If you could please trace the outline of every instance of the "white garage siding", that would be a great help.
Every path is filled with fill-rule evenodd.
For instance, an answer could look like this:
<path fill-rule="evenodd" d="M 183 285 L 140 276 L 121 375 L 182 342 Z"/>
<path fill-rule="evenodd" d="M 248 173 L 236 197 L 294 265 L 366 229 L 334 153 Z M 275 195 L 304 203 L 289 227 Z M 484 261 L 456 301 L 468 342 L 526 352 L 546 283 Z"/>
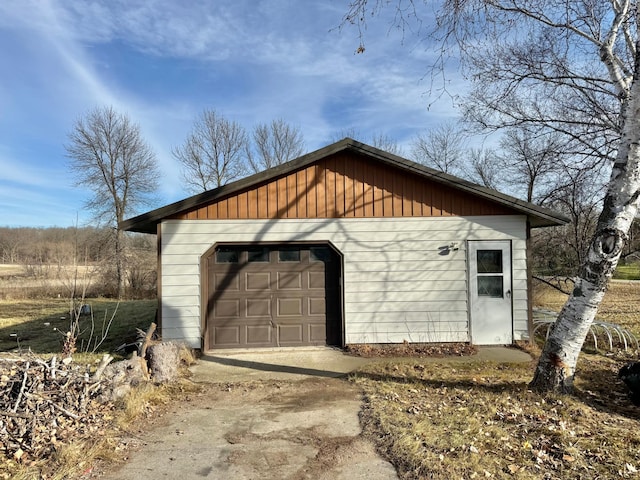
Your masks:
<path fill-rule="evenodd" d="M 331 242 L 343 255 L 344 277 L 344 319 L 346 344 L 361 343 L 434 342 L 469 341 L 466 240 L 508 240 L 512 242 L 513 280 L 514 339 L 519 340 L 527 337 L 526 224 L 526 216 L 510 216 L 480 217 L 295 219 L 263 220 L 168 220 L 161 223 L 161 269 L 163 338 L 185 341 L 195 348 L 201 348 L 200 262 L 202 257 L 214 243 L 291 242 Z M 460 249 L 446 253 L 445 246 L 456 242 Z"/>

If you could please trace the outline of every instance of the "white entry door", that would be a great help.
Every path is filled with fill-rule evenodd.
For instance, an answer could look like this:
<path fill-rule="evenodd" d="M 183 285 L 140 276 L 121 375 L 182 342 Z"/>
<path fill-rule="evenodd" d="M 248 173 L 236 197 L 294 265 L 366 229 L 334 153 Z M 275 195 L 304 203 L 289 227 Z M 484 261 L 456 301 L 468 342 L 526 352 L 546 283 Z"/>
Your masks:
<path fill-rule="evenodd" d="M 511 241 L 469 241 L 468 247 L 471 323 L 471 340 L 474 345 L 488 345 L 511 344 L 513 339 L 512 288 L 511 269 Z"/>

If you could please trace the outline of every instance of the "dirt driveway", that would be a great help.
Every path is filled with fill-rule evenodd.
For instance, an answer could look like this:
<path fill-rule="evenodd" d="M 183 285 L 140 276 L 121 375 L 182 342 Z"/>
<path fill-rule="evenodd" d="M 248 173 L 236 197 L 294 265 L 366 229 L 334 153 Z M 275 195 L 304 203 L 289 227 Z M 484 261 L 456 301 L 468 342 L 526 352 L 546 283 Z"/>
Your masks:
<path fill-rule="evenodd" d="M 201 394 L 192 397 L 188 403 L 175 406 L 152 431 L 143 434 L 126 464 L 100 478 L 113 480 L 174 479 L 276 479 L 377 480 L 398 479 L 394 467 L 377 455 L 372 444 L 360 435 L 359 413 L 362 403 L 360 391 L 346 380 L 334 377 L 344 374 L 339 370 L 353 368 L 331 352 L 312 352 L 303 355 L 309 366 L 278 365 L 277 355 L 264 360 L 247 362 L 246 358 L 228 357 L 220 362 L 200 363 L 196 368 L 196 378 L 210 377 L 214 383 L 208 383 Z"/>

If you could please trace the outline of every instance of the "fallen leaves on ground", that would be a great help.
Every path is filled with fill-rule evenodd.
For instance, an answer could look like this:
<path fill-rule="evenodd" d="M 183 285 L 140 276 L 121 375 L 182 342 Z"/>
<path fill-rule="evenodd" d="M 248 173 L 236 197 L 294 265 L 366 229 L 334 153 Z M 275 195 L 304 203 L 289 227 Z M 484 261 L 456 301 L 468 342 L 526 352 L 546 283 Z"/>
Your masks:
<path fill-rule="evenodd" d="M 396 465 L 402 479 L 492 478 L 497 479 L 551 479 L 636 478 L 640 463 L 640 431 L 638 420 L 640 411 L 629 402 L 624 385 L 615 376 L 622 362 L 598 356 L 584 356 L 579 363 L 579 374 L 574 395 L 540 395 L 529 390 L 526 384 L 532 376 L 532 364 L 424 363 L 414 360 L 369 366 L 353 378 L 365 390 L 365 405 L 362 417 L 366 433 L 375 440 L 381 452 Z"/>
<path fill-rule="evenodd" d="M 477 354 L 477 347 L 468 343 L 415 343 L 405 342 L 400 344 L 350 344 L 345 349 L 347 354 L 364 357 L 412 357 L 416 358 L 458 356 L 467 356 Z"/>

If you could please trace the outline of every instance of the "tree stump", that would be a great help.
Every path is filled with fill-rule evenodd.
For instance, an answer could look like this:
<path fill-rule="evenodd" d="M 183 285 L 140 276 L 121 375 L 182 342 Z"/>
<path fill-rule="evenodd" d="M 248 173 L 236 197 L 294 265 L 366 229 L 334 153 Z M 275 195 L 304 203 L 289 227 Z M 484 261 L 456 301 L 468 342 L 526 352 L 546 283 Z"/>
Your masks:
<path fill-rule="evenodd" d="M 176 343 L 166 342 L 150 346 L 147 350 L 148 358 L 148 364 L 151 375 L 153 381 L 160 383 L 164 383 L 172 381 L 178 377 L 180 362 L 180 347 Z"/>

